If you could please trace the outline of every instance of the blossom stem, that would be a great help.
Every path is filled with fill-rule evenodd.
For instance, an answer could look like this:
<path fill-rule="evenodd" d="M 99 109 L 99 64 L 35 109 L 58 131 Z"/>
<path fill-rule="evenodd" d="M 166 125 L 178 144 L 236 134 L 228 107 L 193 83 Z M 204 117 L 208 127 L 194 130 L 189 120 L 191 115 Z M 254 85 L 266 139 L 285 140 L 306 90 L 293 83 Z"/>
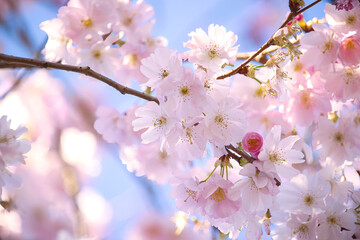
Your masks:
<path fill-rule="evenodd" d="M 251 78 L 255 80 L 260 84 L 262 84 L 262 82 L 258 79 L 255 77 Z"/>
<path fill-rule="evenodd" d="M 258 50 L 237 67 L 231 71 L 225 74 L 218 77 L 217 79 L 223 79 L 229 77 L 238 73 L 245 72 L 244 69 L 247 69 L 247 64 L 251 62 L 254 59 L 266 49 L 272 45 L 273 45 L 273 38 L 275 34 L 275 32 Z M 318 3 L 322 1 L 321 0 L 317 0 L 305 7 L 296 12 L 291 12 L 288 16 L 287 18 L 277 30 L 282 28 L 284 27 L 295 17 L 301 13 L 312 7 Z"/>
<path fill-rule="evenodd" d="M 112 87 L 124 95 L 127 94 L 135 96 L 149 101 L 153 101 L 159 104 L 159 100 L 157 98 L 141 92 L 124 86 L 105 76 L 93 71 L 90 67 L 86 66 L 87 67 L 69 65 L 58 63 L 44 61 L 35 59 L 12 56 L 0 53 L 0 68 L 39 68 L 65 70 L 65 71 L 76 72 L 94 78 L 103 82 Z"/>
<path fill-rule="evenodd" d="M 200 181 L 200 183 L 206 182 L 211 176 L 217 168 L 219 166 L 216 166 L 213 170 L 208 176 L 205 180 Z"/>

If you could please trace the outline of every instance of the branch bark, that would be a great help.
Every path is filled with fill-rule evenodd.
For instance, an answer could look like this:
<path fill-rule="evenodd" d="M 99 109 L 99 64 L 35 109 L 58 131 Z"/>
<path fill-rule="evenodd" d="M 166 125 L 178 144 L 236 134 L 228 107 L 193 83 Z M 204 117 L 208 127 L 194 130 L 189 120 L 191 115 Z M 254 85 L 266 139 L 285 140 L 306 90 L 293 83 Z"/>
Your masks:
<path fill-rule="evenodd" d="M 247 64 L 254 59 L 266 49 L 272 45 L 274 35 L 276 31 L 284 27 L 295 17 L 320 2 L 321 2 L 321 0 L 317 0 L 300 10 L 296 12 L 291 12 L 288 16 L 287 18 L 282 24 L 268 40 L 254 53 L 241 64 L 237 67 L 231 71 L 225 74 L 218 77 L 217 79 L 223 79 L 242 72 L 247 72 L 245 69 L 247 68 Z"/>
<path fill-rule="evenodd" d="M 133 89 L 122 85 L 109 78 L 94 71 L 90 67 L 76 66 L 50 62 L 27 58 L 12 56 L 0 53 L 0 68 L 34 68 L 55 69 L 68 71 L 72 72 L 76 72 L 84 75 L 89 76 L 103 82 L 112 87 L 124 95 L 127 94 L 135 96 L 149 101 L 153 101 L 159 104 L 159 100 L 155 97 L 149 95 Z"/>
<path fill-rule="evenodd" d="M 229 149 L 230 150 L 234 152 L 244 158 L 250 163 L 254 162 L 257 159 L 255 159 L 246 153 L 245 153 L 239 149 L 235 147 L 232 145 L 228 145 L 224 148 L 228 151 L 229 154 Z M 232 156 L 232 154 L 229 155 Z"/>
<path fill-rule="evenodd" d="M 270 46 L 253 59 L 255 61 L 264 64 L 267 62 L 266 54 L 268 54 L 277 50 L 278 49 L 283 48 L 279 46 Z M 243 52 L 245 53 L 240 53 L 236 54 L 236 56 L 237 60 L 246 59 L 252 56 L 256 52 Z M 296 38 L 298 39 L 293 39 L 289 41 L 293 44 L 295 44 L 299 43 L 300 39 L 300 37 Z"/>

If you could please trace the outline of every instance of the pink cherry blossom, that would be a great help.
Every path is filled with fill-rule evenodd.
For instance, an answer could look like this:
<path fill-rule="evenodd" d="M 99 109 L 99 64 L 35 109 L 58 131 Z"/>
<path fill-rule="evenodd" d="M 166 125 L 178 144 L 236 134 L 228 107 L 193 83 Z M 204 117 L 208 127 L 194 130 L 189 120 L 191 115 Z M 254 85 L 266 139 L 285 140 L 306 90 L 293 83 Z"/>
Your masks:
<path fill-rule="evenodd" d="M 301 39 L 301 45 L 306 51 L 302 57 L 303 61 L 310 63 L 314 66 L 318 68 L 327 68 L 330 63 L 336 60 L 338 51 L 340 44 L 336 38 L 333 30 L 324 24 L 313 24 L 314 31 L 307 34 Z"/>
<path fill-rule="evenodd" d="M 200 28 L 196 29 L 196 31 L 189 34 L 191 38 L 188 42 L 184 43 L 184 46 L 192 49 L 184 53 L 184 58 L 186 58 L 191 62 L 195 63 L 210 71 L 215 72 L 219 70 L 224 64 L 233 64 L 237 58 L 235 57 L 237 50 L 238 46 L 233 47 L 237 40 L 237 36 L 231 31 L 226 31 L 225 27 L 217 25 L 211 24 L 208 28 L 208 35 Z"/>
<path fill-rule="evenodd" d="M 266 172 L 270 171 L 278 174 L 282 178 L 289 178 L 294 176 L 299 172 L 291 166 L 293 164 L 302 163 L 305 161 L 302 159 L 304 156 L 300 151 L 293 149 L 293 145 L 301 138 L 298 136 L 291 136 L 281 139 L 281 126 L 275 125 L 271 130 L 266 137 L 264 142 L 263 149 L 258 156 L 259 160 L 264 162 L 264 171 Z"/>
<path fill-rule="evenodd" d="M 169 184 L 171 184 L 173 188 L 171 193 L 171 197 L 176 199 L 176 205 L 179 210 L 192 214 L 197 214 L 199 206 L 199 201 L 202 197 L 200 194 L 201 187 L 199 186 L 200 182 L 195 176 L 194 170 L 189 172 L 185 172 L 175 171 L 173 175 L 169 180 Z"/>
<path fill-rule="evenodd" d="M 27 132 L 27 128 L 20 126 L 15 129 L 10 128 L 11 120 L 7 120 L 7 116 L 2 116 L 0 119 L 0 166 L 11 166 L 25 163 L 23 154 L 27 153 L 30 149 L 30 143 L 26 140 L 18 140 L 23 134 Z"/>
<path fill-rule="evenodd" d="M 350 31 L 356 31 L 360 26 L 360 9 L 359 7 L 351 9 L 352 10 L 346 11 L 340 11 L 336 10 L 336 7 L 332 5 L 327 3 L 325 6 L 325 17 L 327 21 L 327 22 L 330 26 L 332 28 L 337 32 L 342 33 L 346 33 Z"/>
<path fill-rule="evenodd" d="M 123 145 L 131 145 L 135 143 L 139 139 L 140 135 L 136 134 L 133 130 L 131 124 L 135 117 L 134 112 L 135 108 L 128 110 L 126 114 L 121 114 L 115 109 L 103 106 L 99 108 L 96 112 L 97 117 L 98 117 L 94 124 L 94 128 L 102 135 L 104 140 L 111 143 L 115 143 Z"/>
<path fill-rule="evenodd" d="M 308 88 L 300 90 L 296 91 L 292 91 L 294 95 L 287 104 L 287 111 L 292 118 L 292 122 L 301 126 L 310 126 L 314 122 L 318 120 L 320 116 L 327 115 L 327 113 L 331 111 L 331 107 L 330 100 L 325 91 L 321 92 L 315 90 L 317 89 Z"/>
<path fill-rule="evenodd" d="M 184 165 L 183 162 L 179 161 L 179 158 L 176 152 L 169 153 L 164 149 L 161 150 L 161 141 L 157 141 L 149 144 L 123 146 L 120 150 L 120 157 L 123 163 L 127 165 L 127 169 L 131 172 L 135 171 L 136 176 L 146 176 L 150 180 L 154 181 L 160 184 L 164 184 L 169 178 L 175 170 L 179 170 Z"/>
<path fill-rule="evenodd" d="M 177 123 L 172 134 L 168 137 L 168 141 L 170 146 L 174 146 L 173 150 L 177 152 L 179 157 L 184 160 L 189 161 L 194 159 L 203 157 L 206 147 L 207 140 L 204 135 L 204 123 L 198 123 L 203 120 L 203 117 L 196 117 L 192 119 L 187 119 L 182 122 Z"/>
<path fill-rule="evenodd" d="M 316 240 L 317 238 L 317 234 L 316 230 L 317 220 L 316 218 L 311 218 L 309 220 L 306 218 L 310 218 L 307 215 L 300 215 L 291 214 L 290 218 L 284 223 L 279 224 L 279 226 L 272 232 L 274 235 L 273 239 L 276 240 L 288 239 L 307 240 Z"/>
<path fill-rule="evenodd" d="M 135 112 L 135 116 L 139 118 L 134 120 L 132 124 L 134 128 L 134 132 L 143 129 L 147 130 L 141 135 L 142 141 L 145 144 L 152 142 L 160 138 L 163 142 L 167 136 L 173 128 L 176 121 L 170 114 L 169 108 L 170 106 L 165 103 L 159 105 L 154 102 L 148 102 L 143 106 L 138 108 Z"/>
<path fill-rule="evenodd" d="M 343 66 L 342 64 L 335 64 L 333 70 L 326 72 L 322 73 L 322 78 L 325 79 L 325 87 L 330 93 L 334 94 L 335 98 L 339 100 L 347 100 L 359 96 L 360 92 L 360 68 L 358 67 Z"/>
<path fill-rule="evenodd" d="M 182 70 L 181 61 L 176 52 L 171 50 L 167 48 L 157 48 L 154 53 L 147 58 L 142 59 L 141 64 L 140 71 L 150 80 L 145 84 L 148 86 L 155 89 L 160 88 L 163 84 L 167 82 L 169 83 L 177 80 L 182 77 Z"/>
<path fill-rule="evenodd" d="M 230 98 L 224 98 L 218 103 L 214 102 L 210 102 L 205 112 L 206 133 L 209 137 L 211 142 L 215 144 L 215 145 L 224 146 L 232 143 L 235 144 L 240 141 L 243 136 L 245 131 L 246 123 L 244 113 L 240 108 L 241 104 L 238 102 Z"/>
<path fill-rule="evenodd" d="M 343 64 L 349 66 L 358 66 L 360 63 L 360 57 L 358 53 L 360 52 L 360 31 L 356 34 L 352 33 L 348 34 L 341 40 L 341 44 L 339 50 L 339 57 Z"/>
<path fill-rule="evenodd" d="M 280 187 L 280 192 L 277 197 L 277 202 L 279 205 L 280 209 L 290 213 L 305 214 L 309 215 L 316 214 L 322 212 L 325 208 L 325 203 L 324 201 L 330 192 L 331 187 L 329 182 L 326 181 L 320 174 L 316 174 L 311 176 L 303 174 L 299 174 L 289 181 L 291 182 L 283 182 Z"/>
<path fill-rule="evenodd" d="M 343 164 L 345 160 L 352 161 L 359 153 L 359 140 L 360 135 L 359 129 L 354 128 L 351 122 L 347 119 L 341 118 L 336 126 L 331 120 L 329 120 L 321 117 L 318 123 L 318 128 L 314 131 L 313 136 L 313 146 L 317 149 L 321 148 L 320 159 L 324 163 L 327 159 L 332 164 L 336 166 Z"/>
<path fill-rule="evenodd" d="M 262 172 L 252 164 L 246 164 L 239 174 L 243 176 L 249 177 L 241 179 L 235 183 L 233 187 L 229 190 L 230 196 L 233 200 L 237 200 L 241 199 L 242 201 L 243 208 L 250 212 L 262 211 L 266 212 L 266 209 L 270 208 L 273 200 L 273 196 L 278 193 L 276 185 L 273 175 Z"/>
<path fill-rule="evenodd" d="M 65 60 L 65 63 L 68 57 L 69 53 L 73 53 L 72 40 L 65 36 L 65 28 L 63 23 L 60 19 L 56 18 L 51 20 L 40 23 L 40 29 L 46 32 L 48 36 L 48 40 L 42 52 L 46 60 L 56 62 L 61 60 Z"/>
<path fill-rule="evenodd" d="M 219 175 L 213 174 L 207 181 L 199 185 L 200 189 L 199 193 L 201 197 L 198 201 L 199 206 L 201 215 L 215 219 L 228 217 L 236 213 L 240 209 L 241 205 L 241 200 L 239 199 L 233 200 L 232 195 L 235 193 L 228 192 L 233 185 L 233 183 L 220 177 Z"/>
<path fill-rule="evenodd" d="M 96 0 L 84 1 L 86 0 L 70 0 L 67 5 L 59 9 L 59 18 L 63 23 L 65 31 L 65 36 L 73 40 L 77 44 L 81 46 L 88 46 L 92 43 L 101 40 L 101 34 L 105 34 L 110 32 L 109 22 L 114 22 L 115 18 L 115 13 L 111 4 L 108 3 L 103 5 L 102 1 Z"/>
<path fill-rule="evenodd" d="M 319 239 L 327 239 L 331 238 L 338 239 L 348 239 L 348 235 L 342 229 L 342 228 L 346 229 L 346 232 L 350 231 L 351 234 L 354 231 L 355 227 L 356 218 L 352 211 L 346 211 L 346 206 L 335 201 L 331 198 L 326 198 L 326 208 L 324 213 L 319 216 L 318 235 Z"/>
<path fill-rule="evenodd" d="M 151 19 L 154 14 L 154 10 L 152 6 L 147 4 L 143 0 L 139 0 L 135 2 L 129 1 L 115 1 L 115 13 L 117 17 L 115 27 L 114 25 L 114 30 L 118 32 L 124 31 L 126 36 L 130 36 L 128 40 L 134 39 L 134 33 L 138 33 L 136 30 L 141 27 L 143 23 Z"/>

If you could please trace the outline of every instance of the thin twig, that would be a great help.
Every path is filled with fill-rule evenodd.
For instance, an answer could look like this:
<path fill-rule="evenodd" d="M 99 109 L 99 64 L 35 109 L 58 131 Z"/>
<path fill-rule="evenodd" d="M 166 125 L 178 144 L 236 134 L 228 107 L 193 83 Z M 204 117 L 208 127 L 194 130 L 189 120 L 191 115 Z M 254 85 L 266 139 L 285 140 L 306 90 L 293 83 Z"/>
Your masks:
<path fill-rule="evenodd" d="M 267 62 L 266 55 L 279 49 L 283 47 L 277 46 L 271 46 L 265 50 L 258 55 L 253 60 L 258 62 L 264 64 Z M 244 53 L 238 53 L 236 56 L 237 60 L 246 59 L 252 56 L 256 52 L 246 52 Z M 292 39 L 289 41 L 293 44 L 296 44 L 300 42 L 300 37 L 296 38 L 298 39 Z"/>
<path fill-rule="evenodd" d="M 116 82 L 109 78 L 94 71 L 89 67 L 76 66 L 50 62 L 27 58 L 12 56 L 0 53 L 0 66 L 5 66 L 8 68 L 17 68 L 22 67 L 27 68 L 36 67 L 34 68 L 56 69 L 79 73 L 99 80 L 107 84 L 115 89 L 124 95 L 127 94 L 132 95 L 149 101 L 153 101 L 159 104 L 159 100 L 157 98 L 130 88 L 124 86 Z"/>
<path fill-rule="evenodd" d="M 0 101 L 5 99 L 7 96 L 17 88 L 18 88 L 21 82 L 23 81 L 25 74 L 21 74 L 23 75 L 17 77 L 17 78 L 14 82 L 9 89 L 0 96 Z"/>
<path fill-rule="evenodd" d="M 227 149 L 228 149 L 236 153 L 247 160 L 250 163 L 254 162 L 257 159 L 255 159 L 246 153 L 245 153 L 239 149 L 230 144 L 231 145 L 228 145 L 224 148 Z"/>
<path fill-rule="evenodd" d="M 291 12 L 288 16 L 287 18 L 282 24 L 268 40 L 253 54 L 237 67 L 231 71 L 225 74 L 218 77 L 217 79 L 223 79 L 231 76 L 241 72 L 247 72 L 244 70 L 248 67 L 246 65 L 262 52 L 273 44 L 273 38 L 276 32 L 280 29 L 284 27 L 295 17 L 313 6 L 322 1 L 320 0 L 316 0 L 316 1 L 300 10 L 296 12 Z"/>
<path fill-rule="evenodd" d="M 241 161 L 242 157 L 238 155 L 226 148 L 225 149 L 230 157 L 235 160 L 240 164 L 238 165 L 241 165 Z"/>

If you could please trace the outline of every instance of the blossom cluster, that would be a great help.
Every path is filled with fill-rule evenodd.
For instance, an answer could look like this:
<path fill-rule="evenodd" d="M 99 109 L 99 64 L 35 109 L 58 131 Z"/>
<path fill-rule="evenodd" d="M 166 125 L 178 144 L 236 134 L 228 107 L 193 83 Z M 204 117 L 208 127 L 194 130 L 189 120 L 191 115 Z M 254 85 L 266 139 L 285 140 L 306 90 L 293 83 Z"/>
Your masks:
<path fill-rule="evenodd" d="M 357 140 L 360 136 L 359 116 L 360 76 L 359 4 L 355 1 L 352 9 L 338 10 L 328 3 L 325 8 L 326 23 L 312 23 L 310 33 L 298 34 L 305 22 L 301 15 L 275 34 L 274 41 L 280 47 L 265 65 L 249 67 L 247 76 L 236 76 L 230 81 L 216 79 L 228 71 L 224 67 L 235 63 L 237 50 L 235 34 L 218 25 L 209 25 L 207 33 L 200 28 L 189 34 L 190 40 L 183 45 L 190 49 L 182 54 L 164 47 L 158 48 L 148 57 L 142 60 L 140 70 L 147 79 L 142 85 L 155 92 L 161 103 L 149 102 L 126 115 L 112 114 L 112 119 L 131 118 L 134 134 L 128 128 L 121 137 L 132 140 L 131 134 L 138 137 L 128 146 L 121 145 L 120 156 L 129 169 L 158 182 L 165 182 L 170 175 L 169 183 L 173 186 L 172 197 L 176 199 L 177 206 L 181 211 L 207 218 L 213 226 L 235 238 L 245 225 L 247 239 L 260 239 L 264 231 L 278 239 L 327 239 L 334 236 L 338 239 L 347 239 L 358 234 L 359 229 L 355 223 L 358 212 L 354 210 L 357 203 L 348 197 L 357 193 L 358 171 L 360 145 Z M 214 165 L 202 170 L 193 168 L 185 171 L 194 159 L 206 158 L 209 147 L 215 160 L 209 161 Z M 107 132 L 114 138 L 111 129 L 126 128 L 115 120 Z M 289 36 L 300 38 L 300 48 L 291 44 Z M 107 116 L 100 113 L 96 126 L 109 120 Z M 184 60 L 193 63 L 193 69 L 183 66 Z M 233 159 L 240 163 L 240 169 L 234 167 Z M 271 223 L 278 226 L 274 231 L 269 230 Z M 107 138 L 105 131 L 98 129 Z"/>
<path fill-rule="evenodd" d="M 139 83 L 143 83 L 145 79 L 139 70 L 140 65 L 143 58 L 147 57 L 158 47 L 167 45 L 167 40 L 161 37 L 153 38 L 150 35 L 155 21 L 151 20 L 154 13 L 153 7 L 142 1 L 133 2 L 129 1 L 105 0 L 71 0 L 64 6 L 59 9 L 58 17 L 44 22 L 39 27 L 46 32 L 48 36 L 48 40 L 43 51 L 44 56 L 46 60 L 76 65 L 87 66 L 100 73 L 111 77 L 125 85 L 130 85 L 132 80 L 136 79 Z"/>
<path fill-rule="evenodd" d="M 70 0 L 67 5 L 59 9 L 58 17 L 40 24 L 49 37 L 43 52 L 46 60 L 81 66 L 88 66 L 102 74 L 110 76 L 122 84 L 129 86 L 132 79 L 136 79 L 143 90 L 157 98 L 159 103 L 152 101 L 130 108 L 125 114 L 109 107 L 98 107 L 94 127 L 104 140 L 120 146 L 119 154 L 123 163 L 138 176 L 144 176 L 158 183 L 168 183 L 172 186 L 171 197 L 175 199 L 177 208 L 184 213 L 204 219 L 234 240 L 244 230 L 247 239 L 260 239 L 263 234 L 272 235 L 273 239 L 348 239 L 360 237 L 360 178 L 358 173 L 360 162 L 360 102 L 360 5 L 359 1 L 337 1 L 337 5 L 325 4 L 325 23 L 312 22 L 309 26 L 301 14 L 274 34 L 272 43 L 279 47 L 271 53 L 267 62 L 261 65 L 247 65 L 241 73 L 233 77 L 222 78 L 237 63 L 238 39 L 235 33 L 215 24 L 209 25 L 207 31 L 199 28 L 189 34 L 189 40 L 183 44 L 188 50 L 183 53 L 168 48 L 165 38 L 151 38 L 153 8 L 140 0 L 136 2 L 111 0 Z M 8 166 L 23 162 L 23 154 L 29 150 L 26 142 L 17 140 L 25 129 L 10 130 L 8 120 L 2 116 L 0 120 L 0 165 L 4 170 L 0 171 L 0 188 L 3 184 Z M 130 238 L 169 239 L 189 239 L 193 237 L 188 228 L 181 230 L 174 236 L 175 227 L 156 216 L 154 221 L 142 221 L 138 232 L 133 232 Z M 66 154 L 71 147 L 62 139 L 79 138 L 85 134 L 70 128 L 57 140 L 61 144 L 66 164 L 77 162 Z M 88 145 L 88 149 L 96 148 L 93 140 Z M 85 159 L 75 169 L 84 167 Z M 211 236 L 199 234 L 205 240 Z M 76 158 L 85 157 L 85 151 Z M 207 162 L 201 168 L 199 162 Z M 67 231 L 71 232 L 71 227 L 66 226 Z"/>
<path fill-rule="evenodd" d="M 7 116 L 2 116 L 0 119 L 0 201 L 3 187 L 8 188 L 19 186 L 20 180 L 18 176 L 13 174 L 10 170 L 13 166 L 16 166 L 21 164 L 25 164 L 24 158 L 24 154 L 30 150 L 30 145 L 29 141 L 19 139 L 23 134 L 27 132 L 26 128 L 21 126 L 15 129 L 10 128 L 11 121 L 7 119 Z"/>

